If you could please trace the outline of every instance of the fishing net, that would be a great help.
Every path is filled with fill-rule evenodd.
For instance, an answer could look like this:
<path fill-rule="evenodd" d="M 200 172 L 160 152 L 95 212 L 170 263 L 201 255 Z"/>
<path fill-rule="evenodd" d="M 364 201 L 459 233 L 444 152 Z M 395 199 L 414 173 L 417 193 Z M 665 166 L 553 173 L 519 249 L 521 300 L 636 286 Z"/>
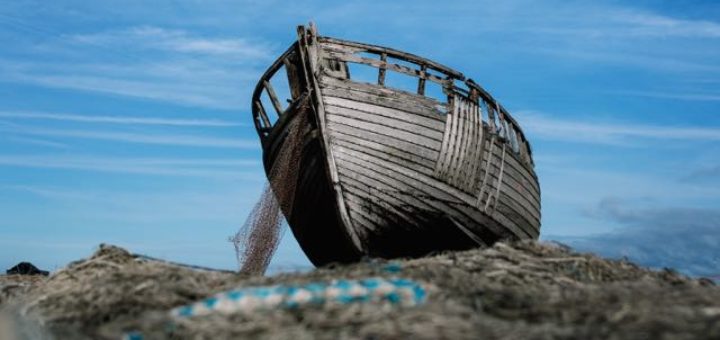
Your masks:
<path fill-rule="evenodd" d="M 268 174 L 269 182 L 242 227 L 230 240 L 234 245 L 239 265 L 240 272 L 253 275 L 262 275 L 266 270 L 273 256 L 286 229 L 285 226 L 283 212 L 290 214 L 293 206 L 298 177 L 298 168 L 301 154 L 303 133 L 306 127 L 306 115 L 301 110 L 297 117 L 290 122 L 284 142 Z"/>

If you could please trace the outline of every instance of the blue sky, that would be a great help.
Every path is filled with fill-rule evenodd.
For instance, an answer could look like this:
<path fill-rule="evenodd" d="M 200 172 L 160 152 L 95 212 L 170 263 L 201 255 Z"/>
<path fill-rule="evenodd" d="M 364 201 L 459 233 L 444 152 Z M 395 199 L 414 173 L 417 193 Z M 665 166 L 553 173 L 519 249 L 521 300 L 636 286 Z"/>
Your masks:
<path fill-rule="evenodd" d="M 264 186 L 259 144 L 251 124 L 248 100 L 258 76 L 293 40 L 296 25 L 315 20 L 321 34 L 395 47 L 433 59 L 462 71 L 488 89 L 514 114 L 532 141 L 543 194 L 542 237 L 612 257 L 626 256 L 650 266 L 670 266 L 694 275 L 720 274 L 720 21 L 720 4 L 714 1 L 423 1 L 278 2 L 266 1 L 7 1 L 0 8 L 0 190 L 0 268 L 6 268 L 24 259 L 51 270 L 90 253 L 101 242 L 121 245 L 133 251 L 177 261 L 222 268 L 235 268 L 234 248 L 227 240 L 241 225 Z M 275 270 L 303 268 L 310 265 L 288 231 L 272 265 Z"/>

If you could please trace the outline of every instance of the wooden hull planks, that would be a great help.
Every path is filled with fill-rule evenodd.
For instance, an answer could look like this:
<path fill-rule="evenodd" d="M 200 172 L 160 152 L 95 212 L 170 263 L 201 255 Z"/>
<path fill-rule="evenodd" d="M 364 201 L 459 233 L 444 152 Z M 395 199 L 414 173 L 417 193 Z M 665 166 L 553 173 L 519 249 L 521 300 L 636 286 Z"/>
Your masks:
<path fill-rule="evenodd" d="M 266 171 L 270 173 L 280 149 L 290 147 L 283 139 L 293 119 L 307 119 L 307 128 L 300 157 L 293 209 L 284 213 L 303 250 L 315 265 L 357 261 L 364 256 L 387 257 L 421 256 L 436 251 L 486 246 L 502 239 L 534 239 L 539 236 L 541 215 L 539 183 L 533 165 L 531 148 L 517 122 L 483 89 L 460 73 L 420 57 L 387 48 L 317 36 L 313 30 L 300 27 L 298 42 L 276 62 L 260 81 L 254 95 L 253 115 L 262 141 Z M 283 108 L 269 80 L 283 64 L 287 70 L 291 95 L 287 109 Z M 393 72 L 418 77 L 417 93 L 398 90 L 385 75 Z M 378 83 L 374 84 L 354 80 L 352 63 L 378 68 Z M 442 85 L 447 102 L 425 96 L 427 81 Z M 265 110 L 275 110 L 280 119 L 273 123 Z M 262 93 L 269 97 L 267 109 L 260 100 Z M 378 59 L 366 56 L 375 53 Z"/>

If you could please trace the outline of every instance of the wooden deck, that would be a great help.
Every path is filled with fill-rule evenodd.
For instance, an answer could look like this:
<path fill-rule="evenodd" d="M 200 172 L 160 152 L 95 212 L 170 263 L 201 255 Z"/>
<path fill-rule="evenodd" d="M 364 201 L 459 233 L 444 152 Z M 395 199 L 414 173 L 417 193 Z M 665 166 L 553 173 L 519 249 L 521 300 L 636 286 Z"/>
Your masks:
<path fill-rule="evenodd" d="M 540 225 L 540 189 L 533 167 L 531 148 L 517 122 L 482 88 L 456 71 L 414 55 L 382 47 L 315 36 L 314 32 L 299 28 L 299 41 L 274 64 L 258 85 L 254 98 L 254 117 L 264 148 L 266 169 L 270 169 L 279 148 L 287 147 L 282 141 L 287 122 L 301 115 L 310 115 L 301 165 L 295 207 L 292 212 L 285 212 L 294 233 L 306 253 L 315 264 L 353 261 L 364 255 L 384 257 L 415 256 L 446 249 L 463 249 L 491 244 L 500 239 L 538 238 Z M 291 95 L 290 104 L 284 109 L 268 80 L 283 65 L 286 69 Z M 387 81 L 391 71 L 417 78 L 417 91 L 403 91 Z M 353 78 L 351 63 L 377 68 L 377 82 L 362 82 Z M 446 99 L 442 101 L 425 95 L 428 81 L 441 85 Z M 275 122 L 271 121 L 260 98 L 263 91 L 279 117 Z"/>

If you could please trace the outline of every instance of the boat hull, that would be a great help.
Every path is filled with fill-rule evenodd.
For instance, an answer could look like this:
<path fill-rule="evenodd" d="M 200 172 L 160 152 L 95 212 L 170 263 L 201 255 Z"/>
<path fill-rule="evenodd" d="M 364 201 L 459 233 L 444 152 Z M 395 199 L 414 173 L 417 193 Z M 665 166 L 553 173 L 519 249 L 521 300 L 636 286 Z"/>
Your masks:
<path fill-rule="evenodd" d="M 304 126 L 302 148 L 292 209 L 284 211 L 292 231 L 310 260 L 317 265 L 339 262 L 355 262 L 364 256 L 388 258 L 420 256 L 437 251 L 465 249 L 490 245 L 499 240 L 537 239 L 540 226 L 540 193 L 538 180 L 533 168 L 530 149 L 515 121 L 496 102 L 494 107 L 483 107 L 475 92 L 452 94 L 445 103 L 423 95 L 388 87 L 379 80 L 379 84 L 365 83 L 353 79 L 346 65 L 351 61 L 357 61 L 357 43 L 342 44 L 333 39 L 321 38 L 301 32 L 292 64 L 284 63 L 292 69 L 303 69 L 302 75 L 289 80 L 297 98 L 304 97 L 305 104 L 292 106 L 283 112 L 280 122 L 267 129 L 270 133 L 262 134 L 266 171 L 270 174 L 280 150 L 294 146 L 286 141 L 290 122 L 301 119 Z M 489 123 L 482 118 L 482 110 L 491 115 Z M 500 124 L 494 121 L 492 114 L 501 115 Z M 391 69 L 387 63 L 380 66 Z"/>

